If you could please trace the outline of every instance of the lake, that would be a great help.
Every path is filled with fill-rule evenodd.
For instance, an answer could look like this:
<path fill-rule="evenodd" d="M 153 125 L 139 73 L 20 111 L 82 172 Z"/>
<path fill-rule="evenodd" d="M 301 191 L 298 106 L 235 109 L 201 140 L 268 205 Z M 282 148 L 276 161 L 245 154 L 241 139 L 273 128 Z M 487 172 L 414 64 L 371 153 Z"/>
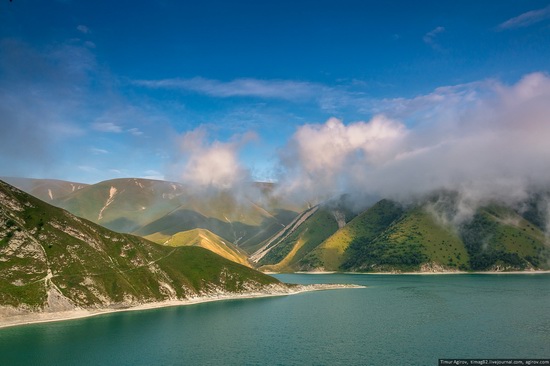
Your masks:
<path fill-rule="evenodd" d="M 0 329 L 0 364 L 5 365 L 437 365 L 438 358 L 550 358 L 550 274 L 512 275 L 369 275 L 335 274 L 321 275 L 289 274 L 275 276 L 287 283 L 351 283 L 369 286 L 365 289 L 345 289 L 304 293 L 290 296 L 214 302 L 187 306 L 110 314 L 89 318 Z"/>

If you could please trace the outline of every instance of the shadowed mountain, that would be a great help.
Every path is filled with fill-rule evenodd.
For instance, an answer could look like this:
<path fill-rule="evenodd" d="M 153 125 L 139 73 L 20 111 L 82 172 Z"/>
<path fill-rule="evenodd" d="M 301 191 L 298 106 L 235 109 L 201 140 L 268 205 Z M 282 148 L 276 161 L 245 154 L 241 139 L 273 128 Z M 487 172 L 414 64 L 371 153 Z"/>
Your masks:
<path fill-rule="evenodd" d="M 89 184 L 78 183 L 60 180 L 50 179 L 16 178 L 18 177 L 0 177 L 4 181 L 46 202 L 52 203 L 55 200 L 64 197 L 85 187 Z"/>
<path fill-rule="evenodd" d="M 512 209 L 496 204 L 479 209 L 472 219 L 460 228 L 460 235 L 469 254 L 471 268 L 475 270 L 483 270 L 508 267 L 523 269 L 532 266 L 538 268 L 550 268 L 548 238 L 537 225 L 525 219 Z"/>
<path fill-rule="evenodd" d="M 131 179 L 117 179 L 93 184 L 52 202 L 57 206 L 61 207 L 76 215 L 87 219 L 115 231 L 130 233 L 176 209 L 181 204 L 178 198 L 187 194 L 185 188 L 179 184 L 161 181 L 129 178 Z"/>
<path fill-rule="evenodd" d="M 227 191 L 212 191 L 196 193 L 177 183 L 131 178 L 129 179 L 116 179 L 95 184 L 56 200 L 55 204 L 77 215 L 116 231 L 136 234 L 142 236 L 149 236 L 157 233 L 166 236 L 197 228 L 206 229 L 235 244 L 246 250 L 271 236 L 295 217 L 296 213 L 271 196 L 272 186 L 268 184 L 251 184 L 250 189 L 238 197 Z"/>

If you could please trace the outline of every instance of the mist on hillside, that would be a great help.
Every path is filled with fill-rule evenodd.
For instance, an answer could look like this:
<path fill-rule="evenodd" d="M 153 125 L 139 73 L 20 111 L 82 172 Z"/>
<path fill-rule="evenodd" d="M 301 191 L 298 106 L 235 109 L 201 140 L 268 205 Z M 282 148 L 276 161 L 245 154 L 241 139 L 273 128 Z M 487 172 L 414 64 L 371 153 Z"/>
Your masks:
<path fill-rule="evenodd" d="M 300 126 L 279 153 L 279 163 L 276 168 L 277 194 L 292 200 L 317 202 L 344 194 L 352 196 L 348 200 L 361 209 L 371 203 L 375 197 L 392 199 L 404 203 L 410 203 L 436 190 L 456 191 L 454 217 L 449 219 L 456 223 L 470 217 L 477 207 L 493 200 L 522 209 L 521 205 L 528 200 L 530 195 L 550 186 L 550 76 L 533 72 L 511 86 L 493 80 L 439 89 L 430 94 L 411 99 L 381 100 L 377 113 L 370 120 L 345 123 L 340 119 L 332 117 L 324 123 L 313 123 Z M 250 182 L 252 173 L 239 159 L 239 151 L 250 137 L 239 137 L 229 142 L 207 143 L 202 129 L 182 135 L 181 142 L 179 180 L 197 187 L 213 187 L 241 192 L 244 184 Z"/>

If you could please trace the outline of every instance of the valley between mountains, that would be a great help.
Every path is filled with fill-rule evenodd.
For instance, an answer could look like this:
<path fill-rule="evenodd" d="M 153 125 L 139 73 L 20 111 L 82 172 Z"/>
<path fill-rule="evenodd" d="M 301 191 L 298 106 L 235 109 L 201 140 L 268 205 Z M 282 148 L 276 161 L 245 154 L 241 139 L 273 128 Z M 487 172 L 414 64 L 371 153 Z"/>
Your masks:
<path fill-rule="evenodd" d="M 242 250 L 207 230 L 195 229 L 171 236 L 162 245 L 138 236 L 116 232 L 47 203 L 0 180 L 0 327 L 35 322 L 67 319 L 123 310 L 187 304 L 224 299 L 286 295 L 308 291 L 357 287 L 342 285 L 311 285 L 307 286 L 287 284 L 251 268 Z M 73 190 L 70 183 L 55 181 L 54 186 L 43 191 L 50 200 L 56 199 L 53 192 L 76 192 L 86 187 Z M 106 203 L 99 211 L 96 221 L 101 221 L 110 205 L 117 206 L 114 188 L 110 188 Z"/>

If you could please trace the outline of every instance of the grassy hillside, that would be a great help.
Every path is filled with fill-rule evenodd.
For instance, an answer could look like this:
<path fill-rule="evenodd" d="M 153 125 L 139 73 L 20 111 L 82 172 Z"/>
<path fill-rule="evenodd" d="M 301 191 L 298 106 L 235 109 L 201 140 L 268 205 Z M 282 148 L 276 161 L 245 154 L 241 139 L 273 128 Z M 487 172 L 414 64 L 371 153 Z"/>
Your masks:
<path fill-rule="evenodd" d="M 334 209 L 327 207 L 321 207 L 314 213 L 302 224 L 297 227 L 298 228 L 288 235 L 283 237 L 258 263 L 262 270 L 273 271 L 289 271 L 300 270 L 301 264 L 305 257 L 319 246 L 324 241 L 340 228 L 338 220 L 344 220 L 340 225 L 345 224 L 346 215 L 349 221 L 351 215 L 349 212 L 345 212 L 339 208 Z"/>
<path fill-rule="evenodd" d="M 526 220 L 513 210 L 499 205 L 491 205 L 478 211 L 470 221 L 461 227 L 460 234 L 471 258 L 470 263 L 472 270 L 485 270 L 497 268 L 508 269 L 522 269 L 536 267 L 548 268 L 548 260 L 550 252 L 549 247 L 543 244 L 548 240 L 537 225 Z"/>
<path fill-rule="evenodd" d="M 457 233 L 450 227 L 443 226 L 436 222 L 435 218 L 421 206 L 415 206 L 403 212 L 400 216 L 377 235 L 373 237 L 359 236 L 350 243 L 346 255 L 346 259 L 340 268 L 344 270 L 361 271 L 382 271 L 395 270 L 412 271 L 419 270 L 423 264 L 430 263 L 449 268 L 467 269 L 468 255 Z"/>
<path fill-rule="evenodd" d="M 213 233 L 205 229 L 195 229 L 178 233 L 171 236 L 166 236 L 159 233 L 153 234 L 145 238 L 156 243 L 173 247 L 186 246 L 196 246 L 204 248 L 234 262 L 250 267 L 246 254 L 242 250 L 230 243 L 225 241 L 220 237 Z"/>
<path fill-rule="evenodd" d="M 0 181 L 0 306 L 9 306 L 38 311 L 53 311 L 73 308 L 77 306 L 89 308 L 98 307 L 124 307 L 152 301 L 181 298 L 220 291 L 225 292 L 236 292 L 262 288 L 266 284 L 280 283 L 275 279 L 221 257 L 205 249 L 196 247 L 170 247 L 159 245 L 135 236 L 116 233 L 41 201 L 5 183 Z"/>
<path fill-rule="evenodd" d="M 458 226 L 444 223 L 440 216 L 456 214 L 456 195 L 451 192 L 437 192 L 425 200 L 404 207 L 388 200 L 381 200 L 339 229 L 335 226 L 334 219 L 327 212 L 320 210 L 306 219 L 296 231 L 282 240 L 259 261 L 260 269 L 281 271 L 292 270 L 313 270 L 369 272 L 376 271 L 508 270 L 546 269 L 550 267 L 550 252 L 547 239 L 540 227 L 546 220 L 540 208 L 522 211 L 522 215 L 511 208 L 493 204 L 479 208 L 473 217 Z M 525 217 L 537 217 L 536 223 L 528 221 Z"/>
<path fill-rule="evenodd" d="M 344 227 L 336 232 L 328 238 L 319 246 L 299 262 L 302 270 L 319 269 L 331 271 L 340 270 L 340 266 L 345 262 L 353 260 L 356 255 L 360 255 L 361 248 L 358 246 L 348 250 L 351 243 L 358 238 L 364 238 L 368 240 L 372 240 L 385 230 L 388 226 L 402 214 L 403 210 L 400 205 L 388 200 L 382 200 L 371 207 L 353 219 Z"/>

